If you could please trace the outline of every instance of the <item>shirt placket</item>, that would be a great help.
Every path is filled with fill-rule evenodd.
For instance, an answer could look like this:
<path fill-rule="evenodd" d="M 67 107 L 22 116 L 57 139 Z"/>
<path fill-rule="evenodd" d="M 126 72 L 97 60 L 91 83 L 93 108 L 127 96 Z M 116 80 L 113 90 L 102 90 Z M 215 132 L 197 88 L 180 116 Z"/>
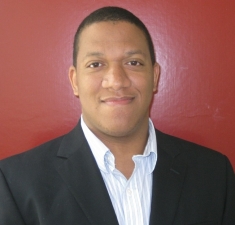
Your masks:
<path fill-rule="evenodd" d="M 125 225 L 143 225 L 143 216 L 141 203 L 140 196 L 138 189 L 136 186 L 135 181 L 136 171 L 134 171 L 134 173 L 130 180 L 127 182 L 123 195 L 123 207 L 126 209 L 124 210 L 125 216 Z"/>

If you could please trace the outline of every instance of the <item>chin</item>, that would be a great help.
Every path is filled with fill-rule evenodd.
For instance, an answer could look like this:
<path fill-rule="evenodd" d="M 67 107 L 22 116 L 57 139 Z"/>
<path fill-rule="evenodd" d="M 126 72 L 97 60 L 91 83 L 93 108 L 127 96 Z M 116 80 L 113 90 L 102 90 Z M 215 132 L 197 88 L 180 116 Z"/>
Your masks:
<path fill-rule="evenodd" d="M 107 136 L 118 138 L 126 137 L 130 135 L 132 132 L 128 130 L 129 131 L 125 130 L 106 130 L 102 133 L 105 134 Z"/>
<path fill-rule="evenodd" d="M 127 122 L 123 124 L 122 123 L 118 123 L 110 124 L 107 126 L 100 126 L 104 129 L 101 130 L 103 134 L 110 136 L 117 137 L 124 137 L 129 135 L 134 132 L 135 128 L 135 126 L 134 125 L 130 125 L 130 122 Z"/>

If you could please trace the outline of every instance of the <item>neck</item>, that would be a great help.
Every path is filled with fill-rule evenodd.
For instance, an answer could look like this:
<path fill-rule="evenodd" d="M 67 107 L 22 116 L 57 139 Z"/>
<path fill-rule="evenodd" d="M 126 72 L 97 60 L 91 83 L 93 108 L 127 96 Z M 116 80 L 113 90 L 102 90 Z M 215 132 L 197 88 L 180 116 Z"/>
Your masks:
<path fill-rule="evenodd" d="M 113 154 L 115 158 L 115 162 L 116 168 L 117 169 L 128 179 L 132 174 L 135 166 L 132 157 L 135 155 L 143 154 L 148 138 L 148 122 L 147 124 L 136 132 L 135 132 L 130 135 L 125 136 L 121 137 L 107 136 L 108 135 L 104 136 L 97 135 L 97 136 L 110 150 Z"/>

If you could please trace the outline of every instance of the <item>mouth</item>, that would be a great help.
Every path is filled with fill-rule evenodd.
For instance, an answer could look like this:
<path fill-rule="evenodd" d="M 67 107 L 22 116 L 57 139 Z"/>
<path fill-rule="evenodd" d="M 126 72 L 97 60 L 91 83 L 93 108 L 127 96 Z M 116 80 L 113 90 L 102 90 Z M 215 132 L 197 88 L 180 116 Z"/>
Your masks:
<path fill-rule="evenodd" d="M 132 101 L 133 101 L 135 97 L 128 96 L 125 96 L 121 97 L 110 97 L 101 99 L 101 102 L 106 104 L 109 105 L 113 106 L 116 105 L 126 105 L 132 103 Z"/>

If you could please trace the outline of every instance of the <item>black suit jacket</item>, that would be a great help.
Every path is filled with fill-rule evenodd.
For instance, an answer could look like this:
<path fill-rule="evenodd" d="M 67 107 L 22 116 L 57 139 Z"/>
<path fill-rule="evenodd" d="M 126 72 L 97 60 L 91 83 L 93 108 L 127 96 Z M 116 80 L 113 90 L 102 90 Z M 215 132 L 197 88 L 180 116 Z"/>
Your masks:
<path fill-rule="evenodd" d="M 0 161 L 0 225 L 7 225 L 119 225 L 110 199 L 98 167 L 89 147 L 79 123 L 77 127 L 68 134 L 53 140 L 25 153 Z M 218 153 L 205 148 L 156 131 L 157 137 L 157 149 L 158 155 L 157 164 L 153 174 L 152 202 L 150 220 L 150 225 L 181 225 L 185 224 L 192 225 L 200 224 L 207 225 L 221 224 L 226 225 L 235 225 L 235 176 L 230 164 L 226 157 Z"/>

